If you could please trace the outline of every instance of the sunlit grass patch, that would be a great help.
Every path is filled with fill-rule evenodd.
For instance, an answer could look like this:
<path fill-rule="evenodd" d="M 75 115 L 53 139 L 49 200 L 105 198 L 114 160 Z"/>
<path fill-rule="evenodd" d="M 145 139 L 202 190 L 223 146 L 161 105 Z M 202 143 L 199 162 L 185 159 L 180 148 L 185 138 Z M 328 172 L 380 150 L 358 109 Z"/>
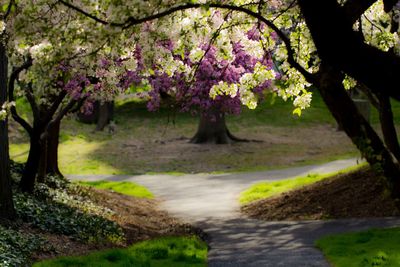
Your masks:
<path fill-rule="evenodd" d="M 316 241 L 316 246 L 322 250 L 324 254 L 333 266 L 339 267 L 380 266 L 391 267 L 400 266 L 400 228 L 391 228 L 389 229 L 372 229 L 367 231 L 334 235 L 324 237 Z"/>
<path fill-rule="evenodd" d="M 158 239 L 141 242 L 125 249 L 114 249 L 96 252 L 86 256 L 72 257 L 64 257 L 53 260 L 49 260 L 37 263 L 32 266 L 37 267 L 63 267 L 72 266 L 89 267 L 100 266 L 104 267 L 111 266 L 115 267 L 124 266 L 133 266 L 137 267 L 144 266 L 181 267 L 189 266 L 194 267 L 206 266 L 207 254 L 207 245 L 196 237 L 167 237 Z"/>
<path fill-rule="evenodd" d="M 349 172 L 360 168 L 363 164 L 352 167 L 350 167 L 340 171 L 326 174 L 309 174 L 305 176 L 301 176 L 278 181 L 262 182 L 255 184 L 248 189 L 242 192 L 239 198 L 239 202 L 244 205 L 258 200 L 267 198 L 295 189 L 329 178 L 339 174 Z"/>
<path fill-rule="evenodd" d="M 79 181 L 78 183 L 82 185 L 91 186 L 95 187 L 95 188 L 111 190 L 116 192 L 119 193 L 131 196 L 143 198 L 152 198 L 154 197 L 152 193 L 145 187 L 132 182 L 122 181 L 118 182 L 114 181 L 108 181 L 102 180 L 100 181 Z"/>

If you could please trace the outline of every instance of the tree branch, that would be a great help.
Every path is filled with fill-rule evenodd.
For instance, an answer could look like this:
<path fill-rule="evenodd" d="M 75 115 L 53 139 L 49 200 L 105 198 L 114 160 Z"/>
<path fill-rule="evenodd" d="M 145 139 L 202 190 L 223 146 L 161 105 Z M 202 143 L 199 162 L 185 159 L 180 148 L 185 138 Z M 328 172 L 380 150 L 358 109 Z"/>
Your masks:
<path fill-rule="evenodd" d="M 83 97 L 85 98 L 82 98 L 78 101 L 76 106 L 69 110 L 69 113 L 73 113 L 78 112 L 84 103 L 87 98 L 88 97 Z"/>
<path fill-rule="evenodd" d="M 29 83 L 26 89 L 26 97 L 28 101 L 30 104 L 32 111 L 34 119 L 35 120 L 39 119 L 40 113 L 39 115 L 39 110 L 37 105 L 35 99 L 33 92 L 32 85 L 33 84 Z"/>
<path fill-rule="evenodd" d="M 215 3 L 203 4 L 186 4 L 178 6 L 172 8 L 159 13 L 147 16 L 139 19 L 132 17 L 128 18 L 127 21 L 122 23 L 108 22 L 97 17 L 63 0 L 59 0 L 60 3 L 100 23 L 105 25 L 118 26 L 124 29 L 128 28 L 132 26 L 156 19 L 164 17 L 179 11 L 203 7 L 210 8 L 215 8 L 241 12 L 246 14 L 265 23 L 269 27 L 276 32 L 279 37 L 284 43 L 288 51 L 288 62 L 296 69 L 311 83 L 314 77 L 306 70 L 295 60 L 294 56 L 294 52 L 291 45 L 289 38 L 272 22 L 267 19 L 260 14 L 246 8 L 242 6 L 237 6 L 226 4 Z"/>
<path fill-rule="evenodd" d="M 62 109 L 60 111 L 56 116 L 56 117 L 51 120 L 47 125 L 44 132 L 43 133 L 40 138 L 43 140 L 46 138 L 47 138 L 49 129 L 51 129 L 51 127 L 58 122 L 60 122 L 65 115 L 71 110 L 78 101 L 74 99 L 71 99 L 66 106 Z"/>
<path fill-rule="evenodd" d="M 346 1 L 342 8 L 352 24 L 354 24 L 369 7 L 377 1 L 375 0 L 350 0 Z"/>
<path fill-rule="evenodd" d="M 14 97 L 15 83 L 17 80 L 19 75 L 22 71 L 28 69 L 31 65 L 32 67 L 32 58 L 28 58 L 26 62 L 19 67 L 14 69 L 11 74 L 10 77 L 8 87 L 9 92 L 8 93 L 8 97 L 10 102 L 14 101 Z M 33 130 L 32 126 L 18 114 L 15 106 L 12 106 L 10 109 L 13 119 L 17 122 L 27 131 L 29 135 L 31 135 Z"/>
<path fill-rule="evenodd" d="M 64 90 L 62 90 L 58 96 L 57 96 L 47 112 L 43 121 L 46 123 L 50 121 L 56 112 L 62 102 L 67 94 L 68 93 Z"/>
<path fill-rule="evenodd" d="M 14 1 L 16 0 L 10 0 L 9 4 L 8 5 L 5 13 L 3 17 L 1 18 L 4 20 L 6 20 L 9 15 L 10 15 L 12 7 L 15 3 Z"/>
<path fill-rule="evenodd" d="M 95 21 L 104 25 L 106 25 L 111 24 L 106 21 L 101 19 L 96 16 L 91 14 L 76 6 L 66 1 L 62 0 L 58 0 L 61 4 L 83 15 Z M 120 25 L 114 25 L 117 26 L 122 26 Z"/>

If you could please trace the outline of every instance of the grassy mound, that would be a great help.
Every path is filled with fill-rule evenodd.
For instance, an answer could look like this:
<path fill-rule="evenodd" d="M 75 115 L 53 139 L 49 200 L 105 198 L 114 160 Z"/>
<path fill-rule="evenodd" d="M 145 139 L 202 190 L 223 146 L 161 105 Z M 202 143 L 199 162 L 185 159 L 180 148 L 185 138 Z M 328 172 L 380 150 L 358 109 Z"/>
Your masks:
<path fill-rule="evenodd" d="M 386 186 L 385 179 L 368 168 L 343 174 L 339 174 L 287 192 L 264 199 L 261 199 L 242 206 L 242 212 L 251 217 L 263 220 L 297 220 L 318 219 L 341 218 L 370 217 L 396 216 L 400 214 L 397 201 L 392 199 Z M 301 180 L 309 182 L 313 178 Z"/>

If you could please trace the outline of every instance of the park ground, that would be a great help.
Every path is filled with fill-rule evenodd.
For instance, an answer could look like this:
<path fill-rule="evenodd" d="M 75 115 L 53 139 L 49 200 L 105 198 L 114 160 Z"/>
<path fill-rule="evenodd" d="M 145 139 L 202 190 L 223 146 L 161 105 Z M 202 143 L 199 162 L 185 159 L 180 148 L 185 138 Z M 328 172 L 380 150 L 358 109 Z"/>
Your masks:
<path fill-rule="evenodd" d="M 227 145 L 197 145 L 187 143 L 194 134 L 197 126 L 197 119 L 188 115 L 162 110 L 156 113 L 148 113 L 143 103 L 133 101 L 121 100 L 117 102 L 115 122 L 117 126 L 114 133 L 110 133 L 107 128 L 104 132 L 93 132 L 94 126 L 79 124 L 72 116 L 63 121 L 60 142 L 60 161 L 61 171 L 67 175 L 143 175 L 167 174 L 178 177 L 185 177 L 185 175 L 206 173 L 219 176 L 228 173 L 249 173 L 319 164 L 338 159 L 354 158 L 358 156 L 357 151 L 343 132 L 337 131 L 337 126 L 316 94 L 312 107 L 300 117 L 293 115 L 291 105 L 278 100 L 272 105 L 268 102 L 255 111 L 245 110 L 240 117 L 228 117 L 228 126 L 235 135 L 249 139 L 250 142 Z M 398 203 L 389 197 L 385 187 L 368 167 L 364 167 L 360 170 L 327 178 L 316 179 L 304 188 L 305 183 L 300 182 L 300 188 L 289 187 L 280 194 L 273 195 L 266 199 L 262 197 L 245 204 L 241 209 L 246 216 L 260 220 L 298 220 L 394 216 L 400 215 L 397 207 Z M 51 249 L 41 249 L 30 258 L 37 260 L 63 255 L 82 255 L 94 250 L 112 247 L 123 247 L 144 240 L 165 236 L 177 235 L 189 238 L 195 234 L 207 242 L 208 237 L 203 231 L 163 211 L 159 198 L 153 199 L 125 195 L 100 189 L 89 189 L 90 200 L 98 206 L 111 210 L 119 216 L 106 217 L 121 226 L 126 237 L 123 242 L 88 242 L 56 231 L 50 234 L 31 224 L 22 221 L 22 234 L 27 233 L 40 236 L 50 242 Z M 11 122 L 11 158 L 18 162 L 23 162 L 26 158 L 28 147 L 26 135 L 15 124 Z M 377 128 L 377 114 L 372 113 L 372 121 Z M 400 114 L 400 106 L 394 106 L 395 113 Z M 22 103 L 23 108 L 28 115 L 27 107 Z M 323 241 L 317 245 L 323 247 Z"/>

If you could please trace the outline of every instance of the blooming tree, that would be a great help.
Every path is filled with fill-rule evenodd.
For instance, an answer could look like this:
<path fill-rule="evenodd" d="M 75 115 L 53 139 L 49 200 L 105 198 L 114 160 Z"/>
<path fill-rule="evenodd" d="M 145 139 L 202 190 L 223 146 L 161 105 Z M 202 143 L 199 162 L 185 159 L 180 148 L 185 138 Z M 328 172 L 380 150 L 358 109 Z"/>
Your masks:
<path fill-rule="evenodd" d="M 156 80 L 167 80 L 172 77 L 178 82 L 202 82 L 198 75 L 210 56 L 214 53 L 217 72 L 222 72 L 218 65 L 226 61 L 230 67 L 235 58 L 235 48 L 240 38 L 244 50 L 250 56 L 259 60 L 266 55 L 273 55 L 283 73 L 281 85 L 276 91 L 281 98 L 293 100 L 297 114 L 310 103 L 311 95 L 307 88 L 311 84 L 316 85 L 335 118 L 343 125 L 346 132 L 370 163 L 382 165 L 390 183 L 400 185 L 395 178 L 398 173 L 388 152 L 379 138 L 367 122 L 363 120 L 344 90 L 342 82 L 345 74 L 364 84 L 371 92 L 399 98 L 399 93 L 391 88 L 397 79 L 394 69 L 400 69 L 400 59 L 383 50 L 398 44 L 398 36 L 393 32 L 380 33 L 372 31 L 372 39 L 365 38 L 364 32 L 354 29 L 356 21 L 362 16 L 375 1 L 348 0 L 344 1 L 330 0 L 317 2 L 309 0 L 289 1 L 285 0 L 263 1 L 232 0 L 216 1 L 195 0 L 187 1 L 158 0 L 126 2 L 103 0 L 94 1 L 88 0 L 72 1 L 66 0 L 40 1 L 33 4 L 29 1 L 18 1 L 19 12 L 15 12 L 15 21 L 6 22 L 6 28 L 19 30 L 8 32 L 12 45 L 8 47 L 12 54 L 19 49 L 41 45 L 39 51 L 45 51 L 42 57 L 57 58 L 58 64 L 66 60 L 66 55 L 81 55 L 105 53 L 105 57 L 114 60 L 124 53 L 124 44 L 129 44 L 127 53 L 134 51 L 136 47 L 141 47 L 141 76 L 146 83 L 155 85 Z M 236 96 L 243 103 L 251 107 L 256 103 L 254 91 L 264 76 L 256 73 L 265 69 L 262 61 L 249 72 L 241 72 L 240 77 L 230 80 L 222 76 L 209 90 L 215 102 L 223 98 L 233 101 Z M 94 58 L 83 56 L 83 69 L 93 72 L 83 75 L 88 78 L 95 76 Z M 395 4 L 387 0 L 383 2 L 385 12 L 393 12 Z M 167 40 L 174 45 L 172 49 L 160 49 L 160 44 Z M 246 34 L 254 29 L 258 38 L 246 38 Z M 116 84 L 115 75 L 109 74 L 110 84 Z M 384 12 L 372 12 L 379 20 Z M 17 46 L 20 38 L 29 40 Z M 86 84 L 89 91 L 96 88 Z M 373 73 L 364 66 L 372 66 Z M 211 51 L 203 48 L 208 43 Z M 188 85 L 188 91 L 196 85 Z M 153 101 L 158 100 L 154 92 Z M 376 79 L 374 74 L 378 75 L 382 79 Z M 29 87 L 29 77 L 25 84 Z M 361 26 L 366 23 L 362 18 Z M 71 16 L 71 20 L 63 19 Z M 11 62 L 19 62 L 13 58 Z M 46 34 L 41 36 L 37 32 Z"/>
<path fill-rule="evenodd" d="M 179 111 L 195 114 L 200 113 L 201 117 L 198 132 L 191 141 L 195 143 L 213 142 L 226 143 L 239 140 L 232 135 L 226 127 L 224 119 L 224 114 L 240 114 L 242 104 L 254 109 L 257 105 L 258 100 L 264 97 L 267 90 L 272 91 L 272 81 L 275 77 L 275 73 L 272 68 L 272 61 L 268 54 L 259 53 L 260 58 L 255 58 L 245 51 L 241 41 L 246 41 L 247 37 L 239 40 L 232 44 L 232 58 L 218 58 L 217 47 L 212 44 L 205 44 L 201 47 L 193 50 L 185 56 L 175 55 L 182 65 L 173 72 L 166 73 L 163 66 L 147 79 L 152 89 L 149 94 L 151 98 L 147 105 L 151 111 L 159 108 L 162 96 L 172 98 Z M 160 49 L 165 49 L 174 53 L 173 43 L 160 44 Z M 256 32 L 249 32 L 250 38 L 261 38 L 253 36 Z M 190 70 L 188 74 L 184 72 Z"/>
<path fill-rule="evenodd" d="M 32 109 L 33 120 L 31 124 L 19 115 L 15 106 L 10 107 L 11 114 L 16 121 L 22 125 L 29 135 L 30 139 L 30 148 L 27 163 L 21 181 L 21 188 L 25 191 L 32 191 L 38 171 L 42 180 L 46 173 L 52 172 L 59 174 L 57 162 L 57 150 L 60 121 L 66 114 L 80 109 L 84 112 L 91 112 L 93 101 L 107 101 L 128 87 L 130 83 L 135 81 L 136 59 L 118 48 L 111 48 L 113 37 L 119 33 L 112 30 L 101 32 L 92 32 L 95 23 L 66 8 L 58 8 L 47 1 L 39 1 L 34 5 L 28 1 L 13 3 L 14 10 L 6 23 L 5 32 L 7 36 L 7 46 L 12 70 L 8 84 L 9 101 L 13 101 L 16 95 L 25 96 Z"/>
<path fill-rule="evenodd" d="M 395 194 L 400 194 L 399 172 L 392 159 L 390 154 L 372 128 L 361 116 L 347 94 L 342 83 L 346 74 L 366 86 L 370 92 L 400 99 L 398 91 L 393 89 L 396 82 L 396 76 L 400 67 L 400 59 L 395 54 L 384 51 L 398 44 L 398 35 L 385 29 L 372 30 L 368 32 L 372 37 L 367 39 L 364 24 L 375 21 L 384 22 L 385 13 L 396 13 L 396 1 L 386 0 L 381 1 L 375 0 L 368 1 L 356 0 L 339 1 L 335 0 L 321 1 L 304 0 L 292 1 L 228 1 L 160 1 L 157 8 L 153 7 L 151 1 L 146 2 L 146 8 L 138 3 L 131 9 L 120 3 L 108 4 L 107 8 L 112 8 L 118 15 L 112 18 L 102 14 L 96 16 L 90 8 L 85 8 L 82 1 L 76 5 L 64 0 L 60 0 L 61 4 L 68 6 L 82 14 L 93 14 L 92 18 L 101 24 L 127 28 L 140 23 L 157 19 L 167 25 L 172 26 L 161 18 L 171 15 L 184 25 L 192 25 L 191 29 L 196 29 L 194 35 L 207 28 L 201 20 L 202 16 L 191 19 L 191 14 L 187 16 L 188 20 L 182 20 L 180 16 L 190 9 L 199 8 L 208 11 L 213 8 L 229 13 L 238 18 L 238 23 L 247 23 L 255 20 L 263 22 L 277 34 L 281 42 L 273 43 L 274 50 L 281 59 L 287 85 L 279 91 L 282 97 L 303 95 L 306 100 L 309 96 L 305 90 L 307 83 L 312 83 L 319 89 L 324 100 L 334 116 L 343 127 L 345 131 L 372 165 L 379 165 L 384 171 Z M 219 42 L 222 51 L 230 51 L 229 42 Z M 381 7 L 372 6 L 376 2 L 383 2 L 383 12 Z M 371 5 L 375 12 L 368 11 Z M 355 27 L 358 19 L 361 26 Z M 173 27 L 164 26 L 171 30 Z M 297 103 L 307 102 L 298 100 Z M 178 22 L 177 29 L 181 28 Z M 212 18 L 212 12 L 208 16 Z M 377 18 L 371 20 L 371 16 Z"/>

